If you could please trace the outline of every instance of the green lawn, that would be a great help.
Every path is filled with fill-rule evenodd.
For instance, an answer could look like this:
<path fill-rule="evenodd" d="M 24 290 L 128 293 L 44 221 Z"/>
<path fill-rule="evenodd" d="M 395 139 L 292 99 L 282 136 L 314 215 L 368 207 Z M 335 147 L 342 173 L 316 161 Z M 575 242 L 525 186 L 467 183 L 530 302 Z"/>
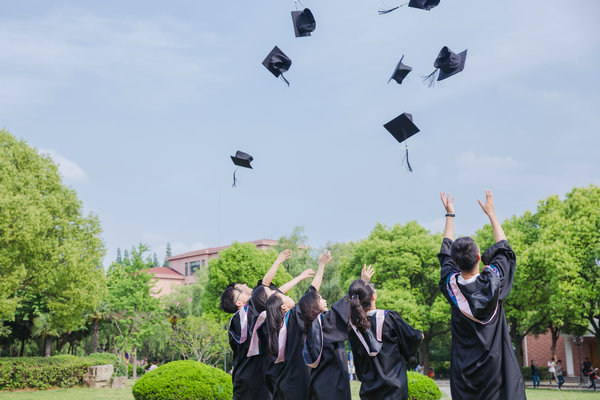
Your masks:
<path fill-rule="evenodd" d="M 133 381 L 129 380 L 126 389 L 95 389 L 79 388 L 37 391 L 0 392 L 0 399 L 5 400 L 79 400 L 83 399 L 88 400 L 134 400 L 130 390 L 133 385 Z M 572 391 L 561 391 L 550 389 L 526 389 L 528 400 L 600 400 L 600 391 L 596 392 Z M 359 400 L 358 392 L 361 383 L 354 381 L 351 385 L 353 399 Z M 442 399 L 449 399 L 449 397 L 443 395 Z"/>

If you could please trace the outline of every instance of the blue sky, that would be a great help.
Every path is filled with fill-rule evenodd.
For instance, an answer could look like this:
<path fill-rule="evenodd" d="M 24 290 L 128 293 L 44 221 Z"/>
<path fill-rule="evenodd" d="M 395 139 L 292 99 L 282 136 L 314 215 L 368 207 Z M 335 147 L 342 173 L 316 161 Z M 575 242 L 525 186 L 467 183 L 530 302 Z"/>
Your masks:
<path fill-rule="evenodd" d="M 303 226 L 312 246 L 323 246 L 329 241 L 352 241 L 366 237 L 377 221 L 388 225 L 415 220 L 431 231 L 443 230 L 443 211 L 438 192 L 446 190 L 456 196 L 456 233 L 470 234 L 487 222 L 476 201 L 488 187 L 493 190 L 500 219 L 535 209 L 538 201 L 554 194 L 564 195 L 574 187 L 600 183 L 600 95 L 597 72 L 600 61 L 600 2 L 594 0 L 550 1 L 546 0 L 489 2 L 444 0 L 430 12 L 405 7 L 380 17 L 376 10 L 400 4 L 389 1 L 304 0 L 315 16 L 318 27 L 311 37 L 295 39 L 290 15 L 295 2 L 282 0 L 193 2 L 189 1 L 0 1 L 0 125 L 59 162 L 64 182 L 78 192 L 86 210 L 100 216 L 107 248 L 106 265 L 115 258 L 117 247 L 128 248 L 140 242 L 148 243 L 162 261 L 166 241 L 172 243 L 175 254 L 203 247 L 288 235 L 295 226 Z M 436 55 L 445 44 L 456 52 L 469 49 L 464 71 L 428 89 L 419 78 L 431 72 Z M 413 174 L 401 165 L 405 149 L 381 126 L 403 112 L 410 112 L 421 131 L 408 141 Z M 287 75 L 291 87 L 271 75 L 260 63 L 276 44 L 294 61 Z M 240 186 L 231 188 L 233 167 L 229 157 L 238 149 L 254 155 L 253 170 L 238 170 Z M 403 53 L 404 63 L 414 68 L 402 85 L 386 82 Z"/>

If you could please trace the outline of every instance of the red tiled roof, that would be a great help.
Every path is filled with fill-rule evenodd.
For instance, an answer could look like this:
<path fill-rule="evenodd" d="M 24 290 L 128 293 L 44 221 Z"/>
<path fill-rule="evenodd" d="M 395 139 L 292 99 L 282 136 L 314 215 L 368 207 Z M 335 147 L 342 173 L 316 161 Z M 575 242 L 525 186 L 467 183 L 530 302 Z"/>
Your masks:
<path fill-rule="evenodd" d="M 156 275 L 157 274 L 166 275 L 170 275 L 179 276 L 183 277 L 183 275 L 176 271 L 170 268 L 166 267 L 156 267 L 146 270 L 147 271 L 145 272 Z"/>
<path fill-rule="evenodd" d="M 167 258 L 168 261 L 183 258 L 200 255 L 205 255 L 210 254 L 217 253 L 222 250 L 229 248 L 232 245 L 223 246 L 203 249 L 193 251 L 173 256 Z M 252 243 L 256 245 L 267 245 L 274 246 L 280 243 L 276 240 L 268 239 L 262 239 L 244 243 Z"/>

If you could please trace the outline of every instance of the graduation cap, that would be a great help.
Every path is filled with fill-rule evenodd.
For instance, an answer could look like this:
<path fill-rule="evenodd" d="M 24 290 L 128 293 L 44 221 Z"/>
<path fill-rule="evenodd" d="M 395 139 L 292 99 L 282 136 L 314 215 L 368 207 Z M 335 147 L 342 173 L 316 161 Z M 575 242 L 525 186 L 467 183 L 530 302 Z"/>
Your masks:
<path fill-rule="evenodd" d="M 276 77 L 281 76 L 289 87 L 289 82 L 285 78 L 282 73 L 288 71 L 292 63 L 291 59 L 286 56 L 276 45 L 263 61 L 262 64 Z"/>
<path fill-rule="evenodd" d="M 311 32 L 313 32 L 316 28 L 316 22 L 312 13 L 310 9 L 306 8 L 302 11 L 292 11 L 291 14 L 294 26 L 295 36 L 298 37 L 302 37 L 311 36 Z"/>
<path fill-rule="evenodd" d="M 395 69 L 392 75 L 388 81 L 388 83 L 393 79 L 399 84 L 401 84 L 403 80 L 408 74 L 412 69 L 411 67 L 403 64 L 402 62 L 404 55 L 403 55 L 400 60 Z"/>
<path fill-rule="evenodd" d="M 236 166 L 241 167 L 252 169 L 250 162 L 253 161 L 253 157 L 247 153 L 237 150 L 235 156 L 230 156 L 232 161 Z M 237 167 L 233 174 L 233 183 L 232 187 L 236 187 L 237 180 L 236 175 Z"/>
<path fill-rule="evenodd" d="M 396 140 L 400 143 L 404 142 L 406 151 L 405 158 L 407 165 L 409 171 L 412 172 L 412 168 L 409 162 L 408 155 L 408 149 L 406 141 L 409 138 L 420 131 L 418 127 L 413 123 L 412 119 L 412 115 L 408 113 L 402 113 L 402 114 L 385 124 L 384 126 L 392 135 Z"/>
<path fill-rule="evenodd" d="M 437 81 L 443 80 L 460 72 L 464 69 L 467 54 L 467 50 L 457 54 L 452 51 L 445 45 L 440 51 L 434 63 L 435 70 L 429 75 L 424 77 L 424 82 L 427 82 L 429 86 L 433 85 L 436 73 L 439 71 Z"/>
<path fill-rule="evenodd" d="M 403 6 L 408 5 L 409 7 L 416 8 L 424 10 L 430 10 L 440 4 L 440 0 L 411 0 L 407 3 L 405 3 L 387 10 L 379 10 L 378 12 L 380 15 L 389 13 Z"/>

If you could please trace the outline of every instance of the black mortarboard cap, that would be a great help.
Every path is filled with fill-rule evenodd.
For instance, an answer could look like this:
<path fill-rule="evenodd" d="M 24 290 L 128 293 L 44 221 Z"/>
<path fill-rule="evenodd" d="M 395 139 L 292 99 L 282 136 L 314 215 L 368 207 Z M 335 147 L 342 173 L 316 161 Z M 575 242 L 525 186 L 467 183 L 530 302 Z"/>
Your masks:
<path fill-rule="evenodd" d="M 287 72 L 292 63 L 291 59 L 286 56 L 276 45 L 263 61 L 262 64 L 276 77 L 282 76 L 285 82 L 289 85 L 289 83 L 283 76 L 283 72 Z"/>
<path fill-rule="evenodd" d="M 412 122 L 412 115 L 408 113 L 402 113 L 402 114 L 385 124 L 384 126 L 392 135 L 400 144 L 407 139 L 420 131 L 418 127 Z"/>
<path fill-rule="evenodd" d="M 313 32 L 316 28 L 316 22 L 312 13 L 310 9 L 306 8 L 302 11 L 292 11 L 291 14 L 294 26 L 295 34 L 296 37 L 300 37 L 311 36 L 311 32 Z"/>
<path fill-rule="evenodd" d="M 388 81 L 388 83 L 393 79 L 399 84 L 401 84 L 403 80 L 408 74 L 412 69 L 411 67 L 403 64 L 402 62 L 404 55 L 403 55 L 400 60 L 395 69 L 392 75 Z"/>
<path fill-rule="evenodd" d="M 426 10 L 430 10 L 440 4 L 440 0 L 410 0 L 408 6 L 411 7 Z"/>
<path fill-rule="evenodd" d="M 244 152 L 240 151 L 236 151 L 236 152 L 235 156 L 230 156 L 232 160 L 235 165 L 243 167 L 253 169 L 249 162 L 253 161 L 253 157 L 250 155 Z"/>
<path fill-rule="evenodd" d="M 396 140 L 400 143 L 404 142 L 406 150 L 404 159 L 406 162 L 408 170 L 412 173 L 412 168 L 409 161 L 408 154 L 408 147 L 406 143 L 407 139 L 420 131 L 418 127 L 412 122 L 412 115 L 408 113 L 402 113 L 402 114 L 385 124 L 384 126 L 392 135 Z"/>
<path fill-rule="evenodd" d="M 440 81 L 460 72 L 464 69 L 467 53 L 467 49 L 458 54 L 456 54 L 450 50 L 446 45 L 440 51 L 434 63 L 434 67 L 440 69 L 439 74 L 437 80 Z"/>

